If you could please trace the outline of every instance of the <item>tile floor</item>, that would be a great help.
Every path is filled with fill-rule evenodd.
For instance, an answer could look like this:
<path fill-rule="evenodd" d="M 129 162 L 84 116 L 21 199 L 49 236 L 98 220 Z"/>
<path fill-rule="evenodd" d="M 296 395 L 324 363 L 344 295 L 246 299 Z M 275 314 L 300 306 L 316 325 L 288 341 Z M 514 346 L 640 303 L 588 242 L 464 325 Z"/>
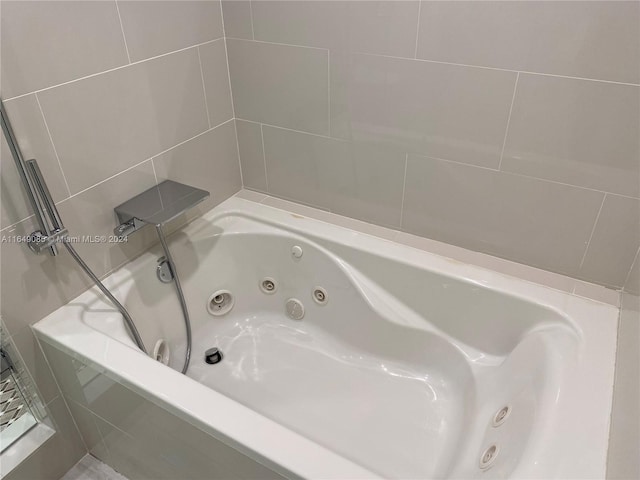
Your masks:
<path fill-rule="evenodd" d="M 85 455 L 80 461 L 63 476 L 60 480 L 128 480 L 128 479 L 114 470 L 110 467 L 94 457 L 90 455 Z"/>

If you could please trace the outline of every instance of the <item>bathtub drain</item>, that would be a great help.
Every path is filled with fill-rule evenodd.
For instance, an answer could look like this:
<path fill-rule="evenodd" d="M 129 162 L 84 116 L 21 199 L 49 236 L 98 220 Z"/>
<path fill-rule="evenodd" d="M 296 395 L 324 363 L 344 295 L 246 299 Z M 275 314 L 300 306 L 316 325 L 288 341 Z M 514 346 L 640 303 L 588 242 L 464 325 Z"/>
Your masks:
<path fill-rule="evenodd" d="M 215 364 L 219 363 L 222 359 L 223 357 L 222 352 L 220 352 L 218 348 L 214 347 L 205 351 L 205 362 L 208 364 Z"/>

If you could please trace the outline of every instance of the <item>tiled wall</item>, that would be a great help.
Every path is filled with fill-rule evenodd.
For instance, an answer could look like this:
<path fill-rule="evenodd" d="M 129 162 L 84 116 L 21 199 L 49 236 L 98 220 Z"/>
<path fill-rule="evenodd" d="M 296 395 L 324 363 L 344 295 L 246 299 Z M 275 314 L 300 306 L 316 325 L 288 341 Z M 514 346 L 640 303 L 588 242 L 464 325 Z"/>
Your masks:
<path fill-rule="evenodd" d="M 227 198 L 242 187 L 220 1 L 1 1 L 0 8 L 1 26 L 1 94 L 25 158 L 37 158 L 68 229 L 74 235 L 109 235 L 115 226 L 113 207 L 167 177 L 211 191 L 211 198 L 197 208 L 200 213 Z M 91 285 L 63 248 L 57 258 L 33 255 L 24 245 L 2 243 L 2 316 L 45 401 L 62 425 L 71 424 L 41 450 L 42 457 L 25 462 L 14 478 L 53 478 L 67 470 L 86 450 L 73 426 L 61 395 L 29 326 L 76 296 Z M 1 235 L 29 234 L 36 228 L 6 144 L 2 138 L 1 177 Z M 85 243 L 75 247 L 100 277 L 111 272 L 156 241 L 154 230 L 145 230 L 131 236 L 127 244 Z"/>
<path fill-rule="evenodd" d="M 631 292 L 639 291 L 640 195 L 640 3 L 608 1 L 565 2 L 297 1 L 222 1 L 244 187 L 409 232 Z"/>

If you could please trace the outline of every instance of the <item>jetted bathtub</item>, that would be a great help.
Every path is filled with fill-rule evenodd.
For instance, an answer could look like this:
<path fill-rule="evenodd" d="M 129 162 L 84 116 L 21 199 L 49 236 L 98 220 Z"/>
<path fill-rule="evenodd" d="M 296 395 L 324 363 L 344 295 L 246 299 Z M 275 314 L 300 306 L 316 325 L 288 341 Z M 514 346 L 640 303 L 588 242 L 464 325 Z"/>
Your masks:
<path fill-rule="evenodd" d="M 180 375 L 186 343 L 183 320 L 173 285 L 159 282 L 155 271 L 160 251 L 151 250 L 109 277 L 106 283 L 129 309 L 153 358 L 136 351 L 117 312 L 92 289 L 34 326 L 41 341 L 100 372 L 173 415 L 281 476 L 301 478 L 554 478 L 604 478 L 612 393 L 618 312 L 616 308 L 435 255 L 403 245 L 238 198 L 231 198 L 171 237 L 170 246 L 181 277 L 192 320 L 194 342 L 191 364 L 186 376 Z M 205 362 L 205 351 L 218 347 L 223 359 L 214 365 Z"/>

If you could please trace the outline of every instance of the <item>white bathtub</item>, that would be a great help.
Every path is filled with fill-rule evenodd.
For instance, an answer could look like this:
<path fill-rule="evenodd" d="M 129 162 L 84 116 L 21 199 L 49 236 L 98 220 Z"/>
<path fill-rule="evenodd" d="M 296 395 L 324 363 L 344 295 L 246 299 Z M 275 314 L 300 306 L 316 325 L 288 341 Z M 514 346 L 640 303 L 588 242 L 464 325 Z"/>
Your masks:
<path fill-rule="evenodd" d="M 457 262 L 395 243 L 238 198 L 231 198 L 169 239 L 178 266 L 191 315 L 194 335 L 193 354 L 187 377 L 179 374 L 185 343 L 182 315 L 172 285 L 160 283 L 154 274 L 159 251 L 149 251 L 106 280 L 129 309 L 149 350 L 161 339 L 169 344 L 171 369 L 140 353 L 126 334 L 119 314 L 92 290 L 42 320 L 34 327 L 40 339 L 108 376 L 176 416 L 284 477 L 321 478 L 604 478 L 612 393 L 618 312 L 617 308 Z M 218 290 L 229 290 L 235 302 L 231 311 L 219 317 L 208 313 L 209 297 Z M 287 317 L 285 303 L 293 297 L 304 305 L 304 318 L 297 320 Z M 204 351 L 217 346 L 225 355 L 218 365 L 205 364 Z M 315 287 L 323 287 L 329 300 L 323 306 L 312 299 Z M 268 295 L 259 288 L 264 278 L 275 280 L 276 292 Z M 492 462 L 481 466 L 482 453 L 494 445 Z M 494 416 L 508 406 L 507 418 L 495 427 Z"/>

